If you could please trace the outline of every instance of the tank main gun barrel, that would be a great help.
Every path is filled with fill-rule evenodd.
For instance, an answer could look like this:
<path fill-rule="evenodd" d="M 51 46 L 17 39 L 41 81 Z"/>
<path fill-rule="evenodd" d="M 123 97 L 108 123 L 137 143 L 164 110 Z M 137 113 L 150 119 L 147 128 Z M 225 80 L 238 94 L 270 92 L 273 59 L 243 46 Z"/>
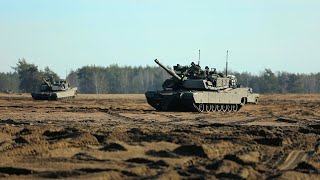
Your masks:
<path fill-rule="evenodd" d="M 162 64 L 156 59 L 154 60 L 156 64 L 157 64 L 161 67 L 168 73 L 172 76 L 179 80 L 180 81 L 183 79 L 179 76 L 173 71 L 169 69 Z"/>
<path fill-rule="evenodd" d="M 51 83 L 49 82 L 44 78 L 42 78 L 45 83 L 50 87 L 51 87 Z"/>

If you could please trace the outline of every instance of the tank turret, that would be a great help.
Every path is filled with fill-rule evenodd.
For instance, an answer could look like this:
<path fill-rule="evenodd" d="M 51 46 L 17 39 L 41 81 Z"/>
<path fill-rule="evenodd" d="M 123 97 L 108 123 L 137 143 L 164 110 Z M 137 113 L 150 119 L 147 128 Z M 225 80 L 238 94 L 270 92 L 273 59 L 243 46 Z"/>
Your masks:
<path fill-rule="evenodd" d="M 235 84 L 236 78 L 229 78 L 235 76 L 231 76 L 225 77 L 221 74 L 217 74 L 214 67 L 211 71 L 207 65 L 205 69 L 206 70 L 202 70 L 200 66 L 192 62 L 190 66 L 179 66 L 181 65 L 174 66 L 174 71 L 167 68 L 163 65 L 156 59 L 155 62 L 174 78 L 168 79 L 164 82 L 162 86 L 165 91 L 171 89 L 175 90 L 179 89 L 192 90 L 219 90 L 229 88 Z"/>

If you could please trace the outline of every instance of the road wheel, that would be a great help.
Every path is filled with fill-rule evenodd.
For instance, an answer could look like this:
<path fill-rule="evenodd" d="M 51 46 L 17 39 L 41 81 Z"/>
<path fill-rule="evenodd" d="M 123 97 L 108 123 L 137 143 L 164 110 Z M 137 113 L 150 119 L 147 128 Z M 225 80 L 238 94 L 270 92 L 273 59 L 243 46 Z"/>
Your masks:
<path fill-rule="evenodd" d="M 198 108 L 199 112 L 203 112 L 205 109 L 205 105 L 201 103 L 198 105 Z"/>
<path fill-rule="evenodd" d="M 209 104 L 205 104 L 206 108 L 207 113 L 208 112 L 212 111 L 211 105 Z"/>
<path fill-rule="evenodd" d="M 217 104 L 214 106 L 216 107 L 216 111 L 220 112 L 221 110 L 221 105 Z"/>
<path fill-rule="evenodd" d="M 211 111 L 216 111 L 216 106 L 213 104 L 209 105 L 211 106 Z"/>

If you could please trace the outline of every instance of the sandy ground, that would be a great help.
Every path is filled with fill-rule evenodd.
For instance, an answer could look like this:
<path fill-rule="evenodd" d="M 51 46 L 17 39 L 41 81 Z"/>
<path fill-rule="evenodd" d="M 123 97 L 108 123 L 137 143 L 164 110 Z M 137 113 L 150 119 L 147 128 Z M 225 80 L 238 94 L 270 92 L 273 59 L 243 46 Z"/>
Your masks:
<path fill-rule="evenodd" d="M 157 112 L 148 105 L 143 95 L 80 95 L 74 100 L 62 102 L 33 101 L 29 94 L 0 94 L 0 178 L 29 179 L 55 178 L 86 179 L 142 179 L 184 179 L 195 178 L 218 179 L 320 179 L 320 94 L 314 95 L 262 95 L 258 105 L 247 105 L 236 113 L 211 112 L 201 114 L 192 112 Z"/>

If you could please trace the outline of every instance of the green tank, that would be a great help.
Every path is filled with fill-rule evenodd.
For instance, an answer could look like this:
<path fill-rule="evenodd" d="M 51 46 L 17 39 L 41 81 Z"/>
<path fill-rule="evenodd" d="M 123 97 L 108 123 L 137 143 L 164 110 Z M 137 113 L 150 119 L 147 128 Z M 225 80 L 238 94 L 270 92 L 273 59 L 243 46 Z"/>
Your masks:
<path fill-rule="evenodd" d="M 51 78 L 43 78 L 43 82 L 40 87 L 40 91 L 38 92 L 31 93 L 33 99 L 36 100 L 61 100 L 74 99 L 77 94 L 77 87 L 71 87 L 69 83 L 66 82 L 66 80 L 63 80 L 55 81 L 53 77 L 49 77 Z"/>
<path fill-rule="evenodd" d="M 145 94 L 148 104 L 160 111 L 197 111 L 202 112 L 206 111 L 208 112 L 213 111 L 236 112 L 244 105 L 249 103 L 258 104 L 259 94 L 253 93 L 251 88 L 241 87 L 241 85 L 237 84 L 236 76 L 219 73 L 217 73 L 215 68 L 211 69 L 207 67 L 203 70 L 200 66 L 192 62 L 190 66 L 181 66 L 178 64 L 172 68 L 173 70 L 169 69 L 163 65 L 156 59 L 155 62 L 169 74 L 173 76 L 164 82 L 162 86 L 163 90 L 151 91 L 147 91 Z"/>

